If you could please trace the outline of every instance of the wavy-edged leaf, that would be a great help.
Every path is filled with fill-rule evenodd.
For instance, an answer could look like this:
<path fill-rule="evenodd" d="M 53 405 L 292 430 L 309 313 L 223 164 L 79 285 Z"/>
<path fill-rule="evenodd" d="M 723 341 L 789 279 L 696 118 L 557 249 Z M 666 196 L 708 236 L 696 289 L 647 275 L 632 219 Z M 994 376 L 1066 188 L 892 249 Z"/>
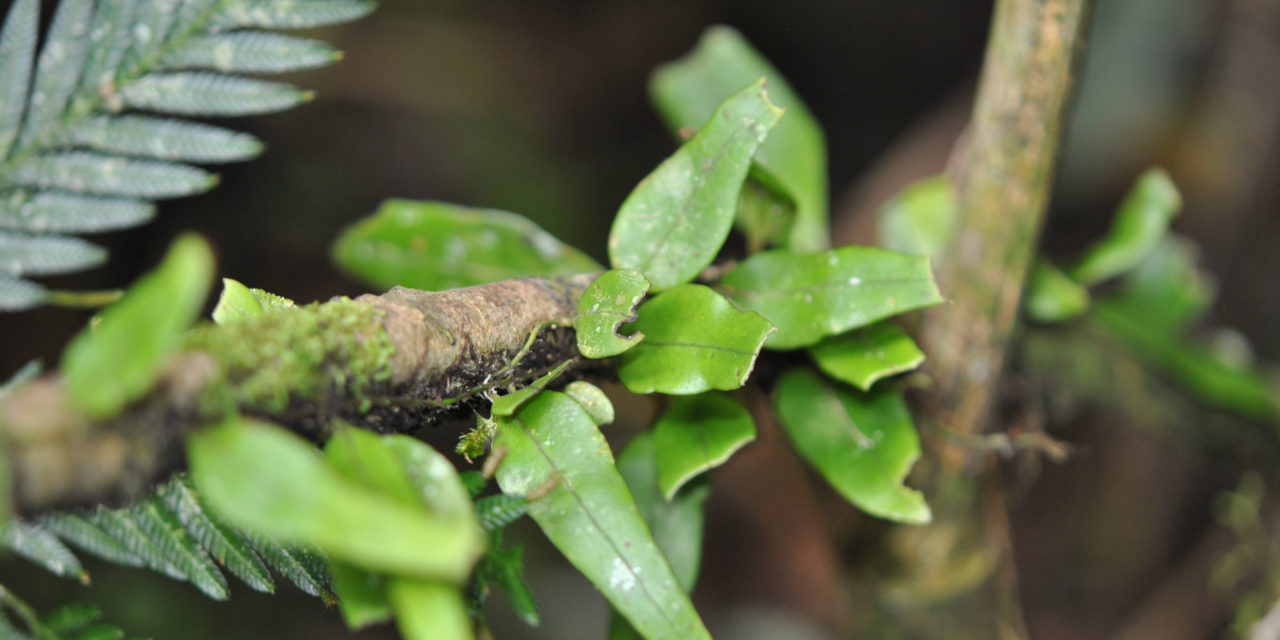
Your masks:
<path fill-rule="evenodd" d="M 0 271 L 15 275 L 43 275 L 67 273 L 99 264 L 105 260 L 106 252 L 102 248 L 74 237 L 47 235 L 32 235 L 0 231 Z"/>
<path fill-rule="evenodd" d="M 499 397 L 493 401 L 491 411 L 492 417 L 508 416 L 513 415 L 522 405 L 535 396 L 564 372 L 575 361 L 571 360 L 562 363 L 530 384 L 514 392 Z"/>
<path fill-rule="evenodd" d="M 151 199 L 175 197 L 197 193 L 210 189 L 217 183 L 217 177 L 209 172 L 183 164 L 145 160 L 80 151 L 68 151 L 41 155 L 18 165 L 8 177 L 13 185 L 57 189 L 95 194 L 140 197 Z"/>
<path fill-rule="evenodd" d="M 67 132 L 64 143 L 105 152 L 148 157 L 164 160 L 206 163 L 220 163 L 250 159 L 260 154 L 263 148 L 262 143 L 252 135 L 210 125 L 169 118 L 135 115 L 88 118 Z"/>
<path fill-rule="evenodd" d="M 668 290 L 643 304 L 630 328 L 646 335 L 645 339 L 619 357 L 618 376 L 633 393 L 697 394 L 712 389 L 729 390 L 741 387 L 749 375 L 762 346 L 775 328 L 756 312 L 738 310 L 721 295 L 706 286 L 687 284 Z"/>
<path fill-rule="evenodd" d="M 91 330 L 84 330 L 71 341 L 64 353 L 61 366 L 70 398 L 82 410 L 95 417 L 105 417 L 116 414 L 124 405 L 145 393 L 159 374 L 167 356 L 179 343 L 182 334 L 196 318 L 207 296 L 213 273 L 213 255 L 208 243 L 198 236 L 187 234 L 176 239 L 161 265 L 134 284 L 120 301 L 100 313 L 101 321 Z"/>
<path fill-rule="evenodd" d="M 597 426 L 601 426 L 612 423 L 615 418 L 615 410 L 610 400 L 603 390 L 591 383 L 583 380 L 577 380 L 566 385 L 563 392 L 579 403 L 590 416 Z"/>
<path fill-rule="evenodd" d="M 748 411 L 726 393 L 706 393 L 693 396 L 675 398 L 670 406 L 655 422 L 653 431 L 659 486 L 665 499 L 672 500 L 684 485 L 702 473 L 723 464 L 742 447 L 755 440 L 756 428 Z"/>
<path fill-rule="evenodd" d="M 925 356 L 908 334 L 900 327 L 889 322 L 882 322 L 855 331 L 825 339 L 808 350 L 819 368 L 832 377 L 866 391 L 878 380 L 914 369 L 925 361 Z"/>
<path fill-rule="evenodd" d="M 1150 169 L 1139 177 L 1122 202 L 1106 237 L 1091 247 L 1081 259 L 1067 271 L 1073 279 L 1082 284 L 1092 286 L 1130 270 L 1155 248 L 1165 236 L 1171 222 L 1182 206 L 1182 199 L 1173 181 L 1163 169 Z"/>
<path fill-rule="evenodd" d="M 655 290 L 664 290 L 691 280 L 716 257 L 732 226 L 739 197 L 753 155 L 782 116 L 782 110 L 770 103 L 764 87 L 764 79 L 760 79 L 742 88 L 724 101 L 702 129 L 641 182 L 624 201 L 613 223 L 608 246 L 612 267 L 638 269 L 648 278 Z"/>
<path fill-rule="evenodd" d="M 145 561 L 124 545 L 101 526 L 86 516 L 72 513 L 59 513 L 40 518 L 37 522 L 40 526 L 53 532 L 60 538 L 89 553 L 116 564 L 133 567 L 142 567 L 146 565 Z"/>
<path fill-rule="evenodd" d="M 822 130 L 804 103 L 782 75 L 736 30 L 725 26 L 715 26 L 706 30 L 692 53 L 681 59 L 658 68 L 651 76 L 650 92 L 659 110 L 673 130 L 702 127 L 720 102 L 746 84 L 760 77 L 766 77 L 771 101 L 788 113 L 755 153 L 752 176 L 796 203 L 795 220 L 787 235 L 787 246 L 798 251 L 824 250 L 828 245 L 826 151 Z"/>
<path fill-rule="evenodd" d="M 192 38 L 167 53 L 160 61 L 160 67 L 166 69 L 211 69 L 226 73 L 279 73 L 320 67 L 339 60 L 342 56 L 338 50 L 319 40 L 259 31 L 236 31 L 225 33 L 218 33 Z"/>
<path fill-rule="evenodd" d="M 4 79 L 0 86 L 0 161 L 5 159 L 18 135 L 26 107 L 35 52 L 39 19 L 39 0 L 17 0 L 11 5 L 0 33 L 0 78 Z"/>
<path fill-rule="evenodd" d="M 225 578 L 212 560 L 190 535 L 176 514 L 172 513 L 160 499 L 154 496 L 131 508 L 129 514 L 142 532 L 148 536 L 152 543 L 160 552 L 165 562 L 182 574 L 182 579 L 190 582 L 208 596 L 216 600 L 225 600 L 228 596 L 228 586 Z"/>
<path fill-rule="evenodd" d="M 152 110 L 169 114 L 193 116 L 230 116 L 264 114 L 283 110 L 311 100 L 314 93 L 289 84 L 200 71 L 184 71 L 151 74 L 127 85 L 120 92 L 124 105 L 131 108 Z"/>
<path fill-rule="evenodd" d="M 84 582 L 88 582 L 88 575 L 75 555 L 52 533 L 38 525 L 17 520 L 8 523 L 0 534 L 0 543 L 15 553 L 41 566 L 54 575 L 71 578 Z"/>
<path fill-rule="evenodd" d="M 881 245 L 888 249 L 905 253 L 934 257 L 938 256 L 950 239 L 958 214 L 951 185 L 947 177 L 941 175 L 919 180 L 909 185 L 891 199 L 879 212 L 879 237 Z"/>
<path fill-rule="evenodd" d="M 943 299 L 932 277 L 928 258 L 871 247 L 846 246 L 819 253 L 798 253 L 787 250 L 765 251 L 750 257 L 719 281 L 716 287 L 741 307 L 757 311 L 778 328 L 765 346 L 775 349 L 790 349 L 813 345 L 826 336 L 839 334 L 897 314 L 939 303 Z"/>
<path fill-rule="evenodd" d="M 495 446 L 506 448 L 507 454 L 496 475 L 504 493 L 523 495 L 554 481 L 556 487 L 528 506 L 528 512 L 554 544 L 583 573 L 628 620 L 651 640 L 693 640 L 710 637 L 653 539 L 613 461 L 609 446 L 587 413 L 572 398 L 556 392 L 543 392 L 523 406 L 515 416 L 503 419 Z"/>
<path fill-rule="evenodd" d="M 481 549 L 475 528 L 456 518 L 436 518 L 349 479 L 315 454 L 314 447 L 300 438 L 279 428 L 242 418 L 200 431 L 187 442 L 193 480 L 210 505 L 234 524 L 283 541 L 314 544 L 327 555 L 371 570 L 457 581 L 463 580 Z"/>
<path fill-rule="evenodd" d="M 1023 302 L 1025 312 L 1031 320 L 1043 323 L 1053 323 L 1062 322 L 1078 317 L 1088 311 L 1090 304 L 1090 296 L 1087 289 L 1048 261 L 1042 259 L 1035 262 L 1029 275 Z"/>
<path fill-rule="evenodd" d="M 650 284 L 641 272 L 631 269 L 614 269 L 601 274 L 584 291 L 579 301 L 577 315 L 574 320 L 578 349 L 584 356 L 595 359 L 614 356 L 626 351 L 643 339 L 643 334 L 639 333 L 627 336 L 619 335 L 618 330 L 621 325 L 636 320 L 635 308 L 648 291 Z"/>
<path fill-rule="evenodd" d="M 231 28 L 248 27 L 291 29 L 308 28 L 355 20 L 372 12 L 377 4 L 371 0 L 229 0 L 222 4 L 212 23 L 218 26 Z"/>
<path fill-rule="evenodd" d="M 256 591 L 274 593 L 275 586 L 269 571 L 247 540 L 229 526 L 222 522 L 202 504 L 188 478 L 181 474 L 163 486 L 157 494 L 159 498 L 198 545 L 215 560 Z"/>
<path fill-rule="evenodd" d="M 32 308 L 44 303 L 48 296 L 48 292 L 44 287 L 32 282 L 0 273 L 0 311 L 18 311 Z"/>
<path fill-rule="evenodd" d="M 585 254 L 561 242 L 524 217 L 503 211 L 465 207 L 439 202 L 392 199 L 384 202 L 375 214 L 346 229 L 335 243 L 333 253 L 335 261 L 347 271 L 373 286 L 383 289 L 398 285 L 427 290 L 440 290 L 482 284 L 517 277 L 550 277 L 597 271 L 601 267 Z"/>
<path fill-rule="evenodd" d="M 80 80 L 89 44 L 89 34 L 94 7 L 94 0 L 62 0 L 58 5 L 46 38 L 39 55 L 19 144 L 23 146 L 54 128 L 63 115 L 70 99 Z"/>
<path fill-rule="evenodd" d="M 94 196 L 55 191 L 44 191 L 32 196 L 23 192 L 15 192 L 12 197 L 0 203 L 0 229 L 12 229 L 36 233 L 50 233 L 67 232 L 90 233 L 108 231 L 140 224 L 153 218 L 155 214 L 155 205 L 138 199 Z"/>
<path fill-rule="evenodd" d="M 903 486 L 902 482 L 920 454 L 920 444 L 910 415 L 899 391 L 889 388 L 879 388 L 867 393 L 836 387 L 808 368 L 795 368 L 785 374 L 777 385 L 776 407 L 780 422 L 798 453 L 847 499 L 869 514 L 906 523 L 919 524 L 930 522 L 931 512 L 921 493 Z"/>

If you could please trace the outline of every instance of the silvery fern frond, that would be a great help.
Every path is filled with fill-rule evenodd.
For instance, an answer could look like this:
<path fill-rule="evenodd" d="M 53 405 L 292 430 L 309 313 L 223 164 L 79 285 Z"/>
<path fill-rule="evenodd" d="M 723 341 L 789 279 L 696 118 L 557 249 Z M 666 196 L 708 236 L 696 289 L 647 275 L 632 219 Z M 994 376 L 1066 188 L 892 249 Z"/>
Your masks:
<path fill-rule="evenodd" d="M 373 9 L 373 0 L 60 0 L 38 51 L 40 0 L 14 0 L 0 31 L 0 312 L 40 306 L 50 293 L 28 277 L 83 270 L 104 262 L 107 253 L 98 246 L 68 235 L 101 232 L 143 224 L 154 216 L 156 200 L 200 193 L 216 185 L 216 175 L 193 165 L 232 162 L 257 156 L 263 145 L 251 135 L 187 119 L 193 117 L 251 115 L 280 111 L 309 100 L 313 94 L 288 84 L 245 76 L 314 68 L 339 60 L 339 52 L 323 42 L 271 31 L 335 24 L 359 18 Z"/>

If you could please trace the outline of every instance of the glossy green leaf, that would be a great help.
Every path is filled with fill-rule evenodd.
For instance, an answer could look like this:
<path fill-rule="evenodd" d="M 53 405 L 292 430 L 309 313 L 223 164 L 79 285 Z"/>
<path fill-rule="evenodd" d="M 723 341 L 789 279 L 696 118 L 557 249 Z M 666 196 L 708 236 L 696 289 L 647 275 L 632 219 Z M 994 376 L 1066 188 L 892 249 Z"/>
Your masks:
<path fill-rule="evenodd" d="M 905 403 L 897 389 L 882 388 L 866 393 L 836 387 L 812 370 L 798 367 L 785 374 L 777 386 L 776 406 L 780 422 L 798 453 L 847 499 L 869 514 L 906 523 L 919 524 L 931 521 L 931 512 L 921 493 L 903 486 L 902 482 L 920 454 L 920 443 Z"/>
<path fill-rule="evenodd" d="M 579 352 L 589 358 L 603 358 L 619 355 L 644 339 L 642 333 L 625 336 L 618 334 L 620 325 L 636 320 L 635 308 L 649 290 L 650 284 L 643 274 L 633 269 L 614 269 L 601 274 L 589 285 L 580 298 L 574 324 Z"/>
<path fill-rule="evenodd" d="M 1091 286 L 1121 274 L 1133 268 L 1160 243 L 1168 231 L 1169 225 L 1182 206 L 1181 196 L 1172 180 L 1164 170 L 1156 168 L 1148 171 L 1140 177 L 1125 197 L 1106 237 L 1090 248 L 1077 264 L 1069 270 L 1070 276 L 1079 283 Z"/>
<path fill-rule="evenodd" d="M 493 401 L 491 412 L 492 417 L 508 416 L 513 415 L 522 405 L 535 396 L 564 372 L 575 361 L 571 360 L 562 363 L 530 384 L 514 392 L 499 397 Z"/>
<path fill-rule="evenodd" d="M 768 321 L 754 312 L 738 310 L 722 296 L 708 287 L 689 284 L 669 290 L 648 301 L 640 307 L 637 320 L 631 328 L 646 335 L 645 339 L 620 357 L 618 372 L 620 380 L 634 393 L 658 392 L 677 395 L 697 394 L 712 389 L 729 390 L 741 387 L 751 372 L 761 348 L 774 329 Z"/>
<path fill-rule="evenodd" d="M 216 324 L 223 324 L 239 319 L 257 316 L 262 314 L 264 310 L 256 298 L 245 285 L 231 278 L 222 278 L 223 288 L 218 301 L 212 313 L 212 318 Z"/>
<path fill-rule="evenodd" d="M 824 250 L 828 245 L 826 151 L 822 130 L 804 103 L 782 75 L 735 30 L 724 26 L 714 26 L 705 32 L 694 51 L 686 57 L 659 68 L 651 75 L 650 92 L 660 111 L 673 130 L 703 127 L 719 103 L 748 82 L 760 77 L 766 77 L 770 99 L 787 113 L 776 129 L 755 153 L 752 175 L 796 204 L 795 221 L 788 234 L 787 246 L 798 251 Z"/>
<path fill-rule="evenodd" d="M 405 640 L 473 640 L 475 636 L 470 619 L 467 614 L 466 603 L 458 586 L 439 582 L 393 577 L 388 580 L 387 595 L 395 614 L 397 626 Z"/>
<path fill-rule="evenodd" d="M 1090 304 L 1090 297 L 1087 289 L 1045 260 L 1038 260 L 1033 266 L 1027 285 L 1024 302 L 1024 308 L 1029 318 L 1037 322 L 1046 323 L 1062 322 L 1078 317 L 1088 311 Z"/>
<path fill-rule="evenodd" d="M 595 261 L 579 251 L 562 243 L 527 219 L 509 212 L 464 207 L 438 202 L 393 199 L 385 201 L 376 213 L 344 231 L 335 243 L 334 258 L 342 268 L 373 286 L 386 289 L 397 285 L 428 290 L 451 289 L 519 277 L 559 276 L 596 271 L 601 268 Z"/>
<path fill-rule="evenodd" d="M 285 542 L 312 543 L 331 557 L 371 569 L 456 581 L 464 580 L 482 545 L 475 526 L 459 518 L 438 519 L 381 492 L 350 480 L 320 458 L 309 443 L 283 430 L 244 418 L 202 430 L 187 441 L 193 479 L 212 506 L 236 525 Z"/>
<path fill-rule="evenodd" d="M 554 480 L 556 487 L 527 507 L 529 513 L 546 535 L 634 626 L 650 640 L 693 640 L 710 637 L 653 539 L 613 461 L 609 446 L 584 409 L 575 400 L 557 392 L 543 392 L 526 404 L 515 416 L 503 419 L 496 444 L 508 452 L 496 475 L 503 492 L 524 495 Z"/>
<path fill-rule="evenodd" d="M 612 266 L 639 270 L 648 278 L 655 290 L 663 290 L 692 280 L 715 258 L 731 229 L 740 192 L 754 153 L 782 115 L 782 111 L 769 102 L 761 78 L 728 97 L 702 129 L 640 183 L 623 203 L 613 223 L 609 241 L 609 252 Z"/>
<path fill-rule="evenodd" d="M 858 330 L 826 339 L 809 349 L 810 354 L 817 365 L 830 376 L 866 391 L 878 380 L 914 369 L 925 360 L 925 356 L 908 334 L 898 325 L 887 322 L 882 322 Z"/>
<path fill-rule="evenodd" d="M 710 485 L 700 482 L 683 487 L 670 501 L 664 497 L 659 486 L 659 472 L 653 432 L 645 432 L 634 437 L 618 456 L 617 465 L 658 545 L 667 559 L 680 586 L 687 593 L 692 592 L 699 572 L 704 531 L 705 503 L 710 494 Z M 628 640 L 642 638 L 615 610 L 610 621 L 609 640 Z"/>
<path fill-rule="evenodd" d="M 659 485 L 665 498 L 671 501 L 682 486 L 703 472 L 725 463 L 738 449 L 755 440 L 756 430 L 750 414 L 729 395 L 718 393 L 708 393 L 675 398 L 670 406 L 658 419 L 653 428 L 653 437 L 656 450 Z"/>
<path fill-rule="evenodd" d="M 745 236 L 748 253 L 755 253 L 767 247 L 785 244 L 787 233 L 794 223 L 796 218 L 794 202 L 774 192 L 756 180 L 748 178 L 740 194 L 735 216 L 735 227 Z"/>
<path fill-rule="evenodd" d="M 884 206 L 879 214 L 879 237 L 881 245 L 891 250 L 924 256 L 937 257 L 949 242 L 958 214 L 950 182 L 945 176 L 933 176 L 910 184 Z"/>
<path fill-rule="evenodd" d="M 573 398 L 585 409 L 597 426 L 601 426 L 612 423 L 615 418 L 615 411 L 613 405 L 604 391 L 589 382 L 583 381 L 574 381 L 565 386 L 563 392 Z"/>
<path fill-rule="evenodd" d="M 393 614 L 386 592 L 386 575 L 365 570 L 344 562 L 331 562 L 330 567 L 341 613 L 348 629 L 357 629 L 390 620 Z"/>
<path fill-rule="evenodd" d="M 778 328 L 766 345 L 774 349 L 790 349 L 813 345 L 825 337 L 861 327 L 891 316 L 939 303 L 943 300 L 932 277 L 928 258 L 871 247 L 846 246 L 819 253 L 796 253 L 786 250 L 765 251 L 749 258 L 719 281 L 716 287 L 741 307 L 757 311 Z"/>
<path fill-rule="evenodd" d="M 76 336 L 65 351 L 61 365 L 70 399 L 90 416 L 102 418 L 113 415 L 146 392 L 158 376 L 169 353 L 179 345 L 182 334 L 197 317 L 207 296 L 213 275 L 213 254 L 206 241 L 196 235 L 183 235 L 175 241 L 160 266 L 131 286 L 123 299 L 104 310 L 99 323 Z"/>

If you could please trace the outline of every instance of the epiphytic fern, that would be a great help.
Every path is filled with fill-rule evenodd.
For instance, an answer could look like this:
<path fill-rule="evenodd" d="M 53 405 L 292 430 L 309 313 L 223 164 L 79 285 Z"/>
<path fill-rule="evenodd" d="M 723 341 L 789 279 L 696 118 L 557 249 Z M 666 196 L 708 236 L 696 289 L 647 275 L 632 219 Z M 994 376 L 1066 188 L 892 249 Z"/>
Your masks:
<path fill-rule="evenodd" d="M 67 234 L 99 232 L 142 224 L 154 215 L 154 200 L 190 195 L 212 188 L 217 176 L 188 163 L 208 164 L 247 159 L 259 153 L 262 145 L 254 136 L 180 118 L 258 114 L 286 109 L 309 99 L 312 94 L 287 84 L 247 77 L 243 73 L 274 73 L 321 66 L 337 59 L 340 54 L 324 42 L 266 31 L 317 26 L 356 19 L 373 9 L 371 0 L 61 0 L 37 56 L 40 0 L 15 0 L 0 31 L 0 311 L 38 306 L 49 298 L 48 290 L 24 277 L 67 273 L 95 266 L 105 260 L 105 250 Z"/>

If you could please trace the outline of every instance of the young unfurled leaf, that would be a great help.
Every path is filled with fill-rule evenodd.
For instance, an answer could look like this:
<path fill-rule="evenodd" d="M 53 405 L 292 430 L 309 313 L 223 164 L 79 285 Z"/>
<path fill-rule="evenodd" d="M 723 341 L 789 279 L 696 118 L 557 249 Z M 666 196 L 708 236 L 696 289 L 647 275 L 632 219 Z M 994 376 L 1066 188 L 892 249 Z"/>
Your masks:
<path fill-rule="evenodd" d="M 558 276 L 597 271 L 602 267 L 581 252 L 564 244 L 530 221 L 518 215 L 502 211 L 472 208 L 438 202 L 391 199 L 383 203 L 378 212 L 344 231 L 334 245 L 334 258 L 342 268 L 370 284 L 383 289 L 398 285 L 427 290 L 440 290 L 481 284 L 518 277 Z"/>
<path fill-rule="evenodd" d="M 796 368 L 784 375 L 777 387 L 776 407 L 781 424 L 797 451 L 845 497 L 867 513 L 892 520 L 915 524 L 927 523 L 931 518 L 930 510 L 921 494 L 901 484 L 920 453 L 919 440 L 904 401 L 897 390 L 884 388 L 865 393 L 836 387 L 808 368 Z"/>
<path fill-rule="evenodd" d="M 884 206 L 879 215 L 879 237 L 881 245 L 888 249 L 900 252 L 933 257 L 937 257 L 949 240 L 958 215 L 950 183 L 945 176 L 935 176 L 910 184 Z"/>
<path fill-rule="evenodd" d="M 244 418 L 200 431 L 187 442 L 193 479 L 212 506 L 235 524 L 279 540 L 313 544 L 332 557 L 367 568 L 453 581 L 463 581 L 483 546 L 473 519 L 459 517 L 439 518 L 345 477 L 316 454 L 312 445 L 280 429 Z"/>
<path fill-rule="evenodd" d="M 530 384 L 512 393 L 498 397 L 492 404 L 491 413 L 492 417 L 508 416 L 513 415 L 518 408 L 541 391 L 549 384 L 561 375 L 574 361 L 570 360 L 562 363 Z"/>
<path fill-rule="evenodd" d="M 928 258 L 869 247 L 847 246 L 820 253 L 797 253 L 786 250 L 767 251 L 754 255 L 740 264 L 717 284 L 717 288 L 741 307 L 757 311 L 778 328 L 766 345 L 774 349 L 789 349 L 813 345 L 826 336 L 839 334 L 891 316 L 941 302 L 942 298 L 931 275 Z"/>
<path fill-rule="evenodd" d="M 707 29 L 692 54 L 655 70 L 651 78 L 650 92 L 664 118 L 673 130 L 703 127 L 721 101 L 747 83 L 759 77 L 766 77 L 771 101 L 786 111 L 786 116 L 755 153 L 751 175 L 795 204 L 795 220 L 785 237 L 786 246 L 797 251 L 823 250 L 828 246 L 826 152 L 823 134 L 816 120 L 785 78 L 734 29 L 722 25 Z"/>
<path fill-rule="evenodd" d="M 644 336 L 640 333 L 624 337 L 617 332 L 620 325 L 636 320 L 635 307 L 649 290 L 649 282 L 640 272 L 632 269 L 614 269 L 606 272 L 597 277 L 582 294 L 574 323 L 579 351 L 586 357 L 596 359 L 618 355 L 641 341 Z"/>
<path fill-rule="evenodd" d="M 290 299 L 256 288 L 252 289 L 231 278 L 223 278 L 223 291 L 212 314 L 213 321 L 218 324 L 223 324 L 236 319 L 257 316 L 271 309 L 282 308 L 293 308 L 297 305 Z"/>
<path fill-rule="evenodd" d="M 70 397 L 77 406 L 91 416 L 100 418 L 114 415 L 125 405 L 145 393 L 159 374 L 167 356 L 179 343 L 182 334 L 196 318 L 207 296 L 213 274 L 213 254 L 207 243 L 196 235 L 183 235 L 175 241 L 161 265 L 130 288 L 123 299 L 104 310 L 97 326 L 83 331 L 73 339 L 63 356 L 62 367 Z"/>
<path fill-rule="evenodd" d="M 731 229 L 740 192 L 753 155 L 770 130 L 782 116 L 782 111 L 769 102 L 761 78 L 725 100 L 703 128 L 640 183 L 622 205 L 613 224 L 609 241 L 609 250 L 612 266 L 639 270 L 648 278 L 655 290 L 664 290 L 691 280 L 715 258 Z"/>
<path fill-rule="evenodd" d="M 598 387 L 586 381 L 573 381 L 564 388 L 563 392 L 573 398 L 585 409 L 597 426 L 601 426 L 612 423 L 615 418 L 614 407 L 606 394 Z"/>
<path fill-rule="evenodd" d="M 754 440 L 756 436 L 755 426 L 749 413 L 729 395 L 717 393 L 708 393 L 675 398 L 671 406 L 658 419 L 653 428 L 653 438 L 656 449 L 659 485 L 665 499 L 672 500 L 679 489 L 696 476 L 725 462 L 739 449 Z"/>
<path fill-rule="evenodd" d="M 613 461 L 609 446 L 584 409 L 572 398 L 556 392 L 543 392 L 523 406 L 514 416 L 502 419 L 497 444 L 508 452 L 496 475 L 503 492 L 524 495 L 558 477 L 556 487 L 528 506 L 528 513 L 557 547 L 648 640 L 696 640 L 710 637 L 653 539 Z"/>
<path fill-rule="evenodd" d="M 1143 174 L 1134 185 L 1122 203 L 1106 237 L 1092 247 L 1068 273 L 1078 283 L 1090 286 L 1119 275 L 1133 268 L 1161 242 L 1182 205 L 1181 196 L 1168 174 L 1161 169 L 1152 169 Z"/>
<path fill-rule="evenodd" d="M 809 349 L 810 354 L 821 369 L 832 377 L 867 391 L 877 381 L 883 378 L 914 369 L 924 361 L 925 356 L 912 339 L 902 328 L 889 322 L 882 322 L 858 330 L 826 339 Z"/>
<path fill-rule="evenodd" d="M 1037 260 L 1033 266 L 1028 281 L 1023 305 L 1028 317 L 1037 322 L 1046 323 L 1062 322 L 1078 317 L 1089 310 L 1090 298 L 1088 290 L 1046 260 Z"/>
<path fill-rule="evenodd" d="M 762 346 L 775 328 L 756 312 L 738 310 L 723 297 L 708 287 L 689 284 L 679 286 L 655 297 L 640 307 L 637 321 L 629 326 L 647 336 L 644 340 L 622 355 L 618 369 L 619 379 L 634 393 L 658 392 L 679 395 L 694 394 L 713 389 L 729 390 L 741 387 L 749 375 Z"/>

